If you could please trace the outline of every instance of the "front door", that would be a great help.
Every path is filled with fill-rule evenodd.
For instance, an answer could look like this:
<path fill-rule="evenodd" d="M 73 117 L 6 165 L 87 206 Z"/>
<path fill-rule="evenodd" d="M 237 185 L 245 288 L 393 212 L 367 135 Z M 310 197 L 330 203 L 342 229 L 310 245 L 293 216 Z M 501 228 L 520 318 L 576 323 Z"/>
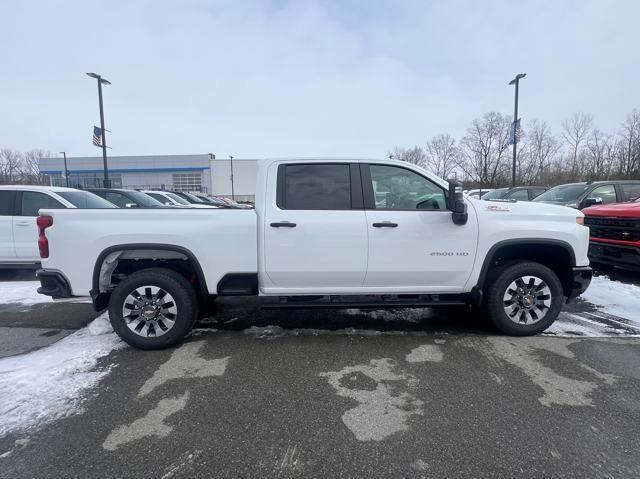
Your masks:
<path fill-rule="evenodd" d="M 263 247 L 265 278 L 265 290 L 314 293 L 314 289 L 318 291 L 329 292 L 362 286 L 366 269 L 367 255 L 367 231 L 363 207 L 359 168 L 358 164 L 305 162 L 275 165 L 268 178 L 269 184 L 277 183 L 276 198 L 267 199 L 263 224 Z"/>
<path fill-rule="evenodd" d="M 0 190 L 0 262 L 9 263 L 16 260 L 13 237 L 13 224 L 14 204 L 15 190 Z"/>
<path fill-rule="evenodd" d="M 14 241 L 17 261 L 27 261 L 40 262 L 39 250 L 37 244 L 38 232 L 36 221 L 39 209 L 54 209 L 65 208 L 65 206 L 55 199 L 45 193 L 32 191 L 23 191 L 17 195 L 18 206 L 17 211 L 18 215 L 13 217 L 13 223 Z"/>
<path fill-rule="evenodd" d="M 369 240 L 368 268 L 364 286 L 369 287 L 395 287 L 409 291 L 440 292 L 457 292 L 464 286 L 470 275 L 473 267 L 477 244 L 477 223 L 474 211 L 469 211 L 469 220 L 466 225 L 456 225 L 452 222 L 451 213 L 447 208 L 444 188 L 413 170 L 401 166 L 381 164 L 363 165 L 363 183 L 367 224 Z"/>

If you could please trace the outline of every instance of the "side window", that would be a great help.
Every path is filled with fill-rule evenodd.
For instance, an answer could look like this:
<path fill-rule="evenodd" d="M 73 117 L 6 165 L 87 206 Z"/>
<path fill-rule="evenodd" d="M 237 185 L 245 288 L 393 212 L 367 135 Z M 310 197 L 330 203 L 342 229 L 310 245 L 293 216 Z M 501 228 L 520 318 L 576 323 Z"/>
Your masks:
<path fill-rule="evenodd" d="M 0 192 L 0 216 L 14 216 L 14 206 L 15 190 L 5 190 Z"/>
<path fill-rule="evenodd" d="M 637 201 L 640 197 L 640 184 L 621 184 L 620 186 L 622 190 L 623 196 L 622 201 Z"/>
<path fill-rule="evenodd" d="M 26 216 L 33 217 L 38 216 L 38 211 L 41 209 L 62 209 L 66 208 L 65 206 L 55 199 L 43 193 L 38 192 L 24 191 L 22 193 L 21 212 L 21 216 Z"/>
<path fill-rule="evenodd" d="M 392 210 L 446 210 L 444 190 L 439 186 L 418 174 L 404 168 L 394 166 L 370 164 L 370 171 L 375 203 L 375 209 Z"/>
<path fill-rule="evenodd" d="M 617 202 L 615 188 L 613 185 L 604 185 L 596 188 L 590 193 L 586 196 L 589 198 L 601 198 L 604 205 L 605 204 L 609 203 L 613 203 Z"/>
<path fill-rule="evenodd" d="M 132 203 L 132 201 L 127 198 L 123 195 L 119 193 L 113 192 L 106 192 L 105 199 L 110 202 L 121 208 L 125 208 L 127 203 Z"/>
<path fill-rule="evenodd" d="M 530 199 L 532 200 L 538 196 L 546 191 L 545 189 L 534 189 L 530 191 Z"/>
<path fill-rule="evenodd" d="M 509 197 L 509 199 L 514 199 L 520 201 L 529 201 L 528 190 L 524 189 L 520 189 L 513 192 Z"/>
<path fill-rule="evenodd" d="M 317 164 L 301 165 L 284 165 L 284 178 L 278 180 L 283 182 L 284 191 L 281 200 L 284 204 L 277 203 L 281 208 L 289 210 L 340 210 L 351 209 L 351 183 L 350 166 L 346 164 Z"/>
<path fill-rule="evenodd" d="M 166 204 L 169 203 L 169 200 L 165 197 L 162 195 L 155 193 L 145 193 L 149 196 L 162 203 L 162 204 Z"/>

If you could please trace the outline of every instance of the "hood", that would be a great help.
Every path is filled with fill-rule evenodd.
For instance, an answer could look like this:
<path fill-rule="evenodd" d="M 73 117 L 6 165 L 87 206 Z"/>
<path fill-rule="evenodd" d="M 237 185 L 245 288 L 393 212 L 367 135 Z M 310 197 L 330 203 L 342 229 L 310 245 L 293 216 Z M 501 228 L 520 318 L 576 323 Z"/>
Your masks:
<path fill-rule="evenodd" d="M 566 202 L 558 201 L 542 200 L 534 201 L 534 203 L 536 203 L 541 204 L 539 203 L 548 204 L 559 205 L 563 206 L 567 206 L 571 204 L 575 204 L 577 202 L 575 201 L 570 201 Z"/>
<path fill-rule="evenodd" d="M 549 216 L 573 218 L 583 216 L 579 210 L 559 204 L 547 202 L 514 201 L 472 200 L 476 210 L 485 214 L 493 215 L 504 214 L 512 216 L 530 217 L 531 216 Z"/>
<path fill-rule="evenodd" d="M 626 203 L 615 203 L 590 207 L 583 210 L 584 214 L 588 216 L 607 217 L 632 218 L 640 218 L 640 203 L 636 202 L 628 202 Z"/>

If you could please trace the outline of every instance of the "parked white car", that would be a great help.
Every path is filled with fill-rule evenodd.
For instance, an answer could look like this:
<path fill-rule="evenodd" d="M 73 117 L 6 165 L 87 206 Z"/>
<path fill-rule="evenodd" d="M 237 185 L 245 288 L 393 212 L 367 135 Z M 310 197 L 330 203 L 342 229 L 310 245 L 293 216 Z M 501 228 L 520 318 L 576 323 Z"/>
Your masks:
<path fill-rule="evenodd" d="M 36 220 L 39 209 L 96 208 L 116 208 L 113 204 L 89 192 L 70 188 L 22 185 L 2 185 L 0 189 L 0 266 L 6 267 L 19 266 L 28 266 L 40 263 L 40 256 L 37 243 L 38 231 Z"/>
<path fill-rule="evenodd" d="M 194 204 L 190 203 L 184 199 L 177 195 L 171 192 L 166 191 L 152 190 L 141 190 L 141 192 L 146 194 L 167 206 L 174 206 L 194 208 L 214 209 L 218 207 L 212 205 L 198 204 Z"/>

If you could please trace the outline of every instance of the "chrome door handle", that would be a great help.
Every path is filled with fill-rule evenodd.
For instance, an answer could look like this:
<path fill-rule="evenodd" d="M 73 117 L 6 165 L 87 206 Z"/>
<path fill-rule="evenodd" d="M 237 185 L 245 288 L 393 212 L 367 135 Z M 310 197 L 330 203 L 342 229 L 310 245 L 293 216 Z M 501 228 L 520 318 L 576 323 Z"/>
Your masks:
<path fill-rule="evenodd" d="M 373 223 L 372 226 L 377 228 L 386 227 L 394 228 L 398 226 L 398 224 L 393 222 L 387 221 L 383 221 L 385 222 Z"/>

